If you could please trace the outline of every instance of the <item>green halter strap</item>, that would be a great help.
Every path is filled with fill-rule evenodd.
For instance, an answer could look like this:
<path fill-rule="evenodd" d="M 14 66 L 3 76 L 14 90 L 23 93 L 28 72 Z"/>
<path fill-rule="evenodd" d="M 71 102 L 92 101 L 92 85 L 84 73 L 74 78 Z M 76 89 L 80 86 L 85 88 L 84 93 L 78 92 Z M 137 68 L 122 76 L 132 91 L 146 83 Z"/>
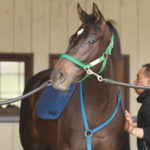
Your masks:
<path fill-rule="evenodd" d="M 62 58 L 64 58 L 69 60 L 78 66 L 84 69 L 89 68 L 87 69 L 91 68 L 96 65 L 100 63 L 101 62 L 103 62 L 101 67 L 98 73 L 99 74 L 105 69 L 107 61 L 108 56 L 111 55 L 112 50 L 114 46 L 114 34 L 112 34 L 111 40 L 107 48 L 103 54 L 103 55 L 98 58 L 90 63 L 86 65 L 78 60 L 67 54 L 63 54 L 59 57 Z M 89 75 L 86 74 L 85 76 L 81 81 L 85 80 Z"/>

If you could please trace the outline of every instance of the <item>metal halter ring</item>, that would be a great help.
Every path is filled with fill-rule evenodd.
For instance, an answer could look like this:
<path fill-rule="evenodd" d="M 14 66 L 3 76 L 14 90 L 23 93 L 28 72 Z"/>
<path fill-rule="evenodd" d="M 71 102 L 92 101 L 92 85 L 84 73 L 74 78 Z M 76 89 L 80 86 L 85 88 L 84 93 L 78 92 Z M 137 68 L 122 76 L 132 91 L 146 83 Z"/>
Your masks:
<path fill-rule="evenodd" d="M 92 134 L 91 130 L 87 130 L 86 132 L 85 130 L 85 134 L 86 138 L 88 136 L 90 136 L 91 138 Z"/>
<path fill-rule="evenodd" d="M 99 75 L 98 77 L 97 75 L 97 80 L 101 82 L 103 81 L 103 77 Z"/>
<path fill-rule="evenodd" d="M 91 75 L 92 73 L 92 71 L 87 67 L 85 67 L 84 70 L 85 70 L 87 74 Z"/>
<path fill-rule="evenodd" d="M 103 52 L 103 56 L 106 60 L 108 58 L 108 54 L 104 53 Z"/>

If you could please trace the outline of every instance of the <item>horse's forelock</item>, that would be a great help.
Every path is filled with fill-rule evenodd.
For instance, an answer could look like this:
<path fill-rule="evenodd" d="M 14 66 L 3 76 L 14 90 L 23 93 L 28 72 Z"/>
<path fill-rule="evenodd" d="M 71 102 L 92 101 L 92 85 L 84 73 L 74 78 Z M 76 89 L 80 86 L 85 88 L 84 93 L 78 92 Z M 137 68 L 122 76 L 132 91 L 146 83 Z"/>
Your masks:
<path fill-rule="evenodd" d="M 71 36 L 69 42 L 70 42 L 74 39 L 75 39 L 77 35 L 79 35 L 81 34 L 78 34 L 80 30 L 81 31 L 83 29 L 87 30 L 85 29 L 87 28 L 91 28 L 97 30 L 99 29 L 99 26 L 97 22 L 96 24 L 96 19 L 94 15 L 92 14 L 87 16 L 86 17 L 86 18 L 81 26 L 77 29 L 76 33 Z"/>
<path fill-rule="evenodd" d="M 92 28 L 96 30 L 99 28 L 98 22 L 97 24 L 96 20 L 96 17 L 92 14 L 91 14 L 87 16 L 84 23 L 82 24 L 85 26 L 90 27 L 88 28 Z"/>

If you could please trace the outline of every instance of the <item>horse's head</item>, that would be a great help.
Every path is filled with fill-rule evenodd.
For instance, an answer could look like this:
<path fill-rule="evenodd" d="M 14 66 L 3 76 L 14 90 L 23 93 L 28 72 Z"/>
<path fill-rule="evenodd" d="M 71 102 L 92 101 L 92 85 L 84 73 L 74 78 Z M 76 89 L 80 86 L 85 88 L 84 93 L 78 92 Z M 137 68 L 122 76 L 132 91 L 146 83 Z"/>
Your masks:
<path fill-rule="evenodd" d="M 99 57 L 102 56 L 110 42 L 112 35 L 111 31 L 109 28 L 108 24 L 105 20 L 102 14 L 99 10 L 96 4 L 93 3 L 93 13 L 89 15 L 83 10 L 82 9 L 79 4 L 78 4 L 77 8 L 80 19 L 82 22 L 82 24 L 76 32 L 71 36 L 66 54 L 85 64 L 88 64 Z M 67 90 L 69 87 L 71 83 L 81 80 L 85 74 L 85 73 L 84 69 L 79 66 L 75 64 L 69 60 L 63 58 L 59 58 L 58 62 L 57 62 L 51 75 L 51 81 L 53 82 L 53 86 L 57 89 L 62 90 Z M 95 71 L 99 71 L 98 70 L 101 66 L 101 64 L 99 64 L 91 68 Z"/>

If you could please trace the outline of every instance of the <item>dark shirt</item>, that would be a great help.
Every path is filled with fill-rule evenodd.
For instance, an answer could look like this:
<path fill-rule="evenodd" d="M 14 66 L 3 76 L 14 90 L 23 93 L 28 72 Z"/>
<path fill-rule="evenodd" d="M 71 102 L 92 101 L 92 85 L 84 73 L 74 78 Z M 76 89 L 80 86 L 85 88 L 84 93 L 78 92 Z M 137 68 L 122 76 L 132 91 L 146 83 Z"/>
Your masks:
<path fill-rule="evenodd" d="M 147 90 L 145 91 L 137 98 L 137 102 L 142 103 L 142 104 L 139 110 L 137 120 L 137 126 L 141 128 L 143 128 L 144 132 L 144 136 L 143 139 L 137 138 L 137 142 L 138 150 L 144 150 L 146 149 L 143 149 L 144 143 L 145 142 L 147 146 L 148 150 L 150 150 L 150 90 Z"/>

